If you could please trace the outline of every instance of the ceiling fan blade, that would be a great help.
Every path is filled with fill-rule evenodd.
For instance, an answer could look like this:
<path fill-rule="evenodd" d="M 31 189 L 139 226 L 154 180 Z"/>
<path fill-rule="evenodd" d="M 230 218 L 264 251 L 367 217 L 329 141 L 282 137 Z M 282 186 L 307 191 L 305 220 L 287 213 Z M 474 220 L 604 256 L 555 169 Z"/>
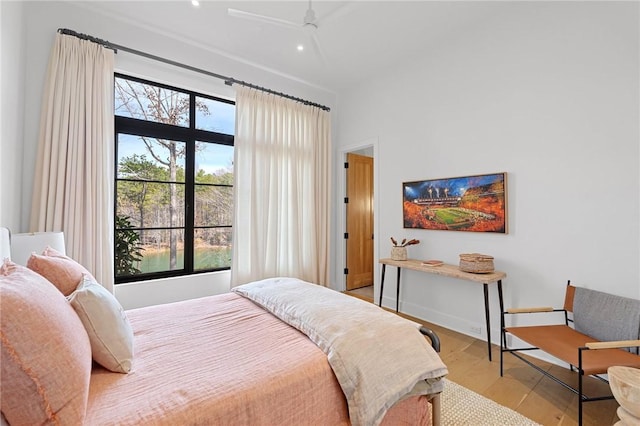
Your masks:
<path fill-rule="evenodd" d="M 316 34 L 315 32 L 310 35 L 311 42 L 316 53 L 321 63 L 325 66 L 327 65 L 327 61 Z"/>
<path fill-rule="evenodd" d="M 233 17 L 271 24 L 276 25 L 287 28 L 299 30 L 302 26 L 300 24 L 285 20 L 281 19 L 253 13 L 236 9 L 228 8 L 228 15 Z"/>

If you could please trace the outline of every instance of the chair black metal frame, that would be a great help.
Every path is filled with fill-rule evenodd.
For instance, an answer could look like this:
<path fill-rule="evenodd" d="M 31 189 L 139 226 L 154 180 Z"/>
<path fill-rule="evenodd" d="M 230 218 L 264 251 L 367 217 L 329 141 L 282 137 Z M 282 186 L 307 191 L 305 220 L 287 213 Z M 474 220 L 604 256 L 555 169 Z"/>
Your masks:
<path fill-rule="evenodd" d="M 578 352 L 578 365 L 574 365 L 569 362 L 562 360 L 568 363 L 571 371 L 575 371 L 578 375 L 578 387 L 576 388 L 545 370 L 536 365 L 517 352 L 536 350 L 540 350 L 544 351 L 544 349 L 534 346 L 518 348 L 508 348 L 506 335 L 510 334 L 505 324 L 505 318 L 507 315 L 530 314 L 560 312 L 564 313 L 564 322 L 567 327 L 571 327 L 573 320 L 569 315 L 569 311 L 566 308 L 567 302 L 565 299 L 565 308 L 561 309 L 545 308 L 533 308 L 529 310 L 524 309 L 520 310 L 502 310 L 501 315 L 500 362 L 500 376 L 503 377 L 503 360 L 505 352 L 510 353 L 545 376 L 566 388 L 578 396 L 578 424 L 582 426 L 583 412 L 583 403 L 603 400 L 614 399 L 614 395 L 594 396 L 591 397 L 584 394 L 583 382 L 585 374 L 583 366 L 583 359 L 585 351 L 605 349 L 640 348 L 640 340 L 636 341 L 600 342 L 595 341 L 576 348 Z M 608 384 L 608 380 L 601 376 L 604 373 L 592 374 L 588 375 Z M 567 291 L 570 291 L 570 281 L 567 284 Z"/>

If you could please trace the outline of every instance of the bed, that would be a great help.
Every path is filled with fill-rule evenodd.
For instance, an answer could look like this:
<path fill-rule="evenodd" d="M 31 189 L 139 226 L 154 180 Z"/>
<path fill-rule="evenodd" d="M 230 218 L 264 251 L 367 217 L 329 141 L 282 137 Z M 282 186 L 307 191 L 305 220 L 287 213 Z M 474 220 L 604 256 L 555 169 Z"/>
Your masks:
<path fill-rule="evenodd" d="M 128 425 L 152 424 L 157 425 L 357 425 L 438 424 L 439 396 L 447 369 L 413 323 L 408 322 L 401 333 L 412 333 L 420 339 L 406 346 L 414 338 L 388 337 L 383 333 L 400 334 L 394 327 L 383 330 L 400 318 L 368 303 L 316 285 L 289 278 L 275 278 L 248 284 L 225 294 L 125 311 L 122 316 L 131 327 L 134 349 L 128 373 L 111 371 L 91 360 L 92 346 L 87 346 L 66 298 L 52 283 L 28 268 L 5 261 L 0 276 L 2 311 L 2 413 L 12 426 L 43 419 L 42 424 Z M 345 321 L 334 312 L 349 308 L 350 327 L 336 329 L 336 325 Z M 72 353 L 62 362 L 51 364 L 65 349 Z M 377 315 L 382 322 L 381 340 L 375 338 Z M 61 317 L 67 324 L 57 334 L 56 323 Z M 22 347 L 12 339 L 18 334 L 25 338 Z M 405 373 L 402 385 L 393 382 Z M 57 353 L 46 353 L 50 345 Z M 347 332 L 356 329 L 356 336 Z"/>

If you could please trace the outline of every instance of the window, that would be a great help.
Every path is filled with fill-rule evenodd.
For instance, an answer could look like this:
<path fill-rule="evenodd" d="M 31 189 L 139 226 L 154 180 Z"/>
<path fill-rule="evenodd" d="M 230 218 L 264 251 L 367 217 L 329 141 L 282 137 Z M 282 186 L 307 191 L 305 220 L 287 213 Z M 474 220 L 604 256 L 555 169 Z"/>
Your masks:
<path fill-rule="evenodd" d="M 115 218 L 115 276 L 118 283 L 228 269 L 231 263 L 231 245 L 232 229 L 235 104 L 230 101 L 127 76 L 115 74 L 115 125 L 116 147 Z"/>

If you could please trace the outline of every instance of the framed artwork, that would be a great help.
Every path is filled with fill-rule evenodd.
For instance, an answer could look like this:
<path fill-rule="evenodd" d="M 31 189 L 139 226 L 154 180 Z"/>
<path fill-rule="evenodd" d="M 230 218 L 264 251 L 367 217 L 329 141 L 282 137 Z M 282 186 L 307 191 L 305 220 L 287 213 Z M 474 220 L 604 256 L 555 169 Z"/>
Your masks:
<path fill-rule="evenodd" d="M 506 173 L 491 174 L 435 179 L 403 183 L 403 216 L 404 228 L 480 232 L 507 233 L 507 178 Z"/>

